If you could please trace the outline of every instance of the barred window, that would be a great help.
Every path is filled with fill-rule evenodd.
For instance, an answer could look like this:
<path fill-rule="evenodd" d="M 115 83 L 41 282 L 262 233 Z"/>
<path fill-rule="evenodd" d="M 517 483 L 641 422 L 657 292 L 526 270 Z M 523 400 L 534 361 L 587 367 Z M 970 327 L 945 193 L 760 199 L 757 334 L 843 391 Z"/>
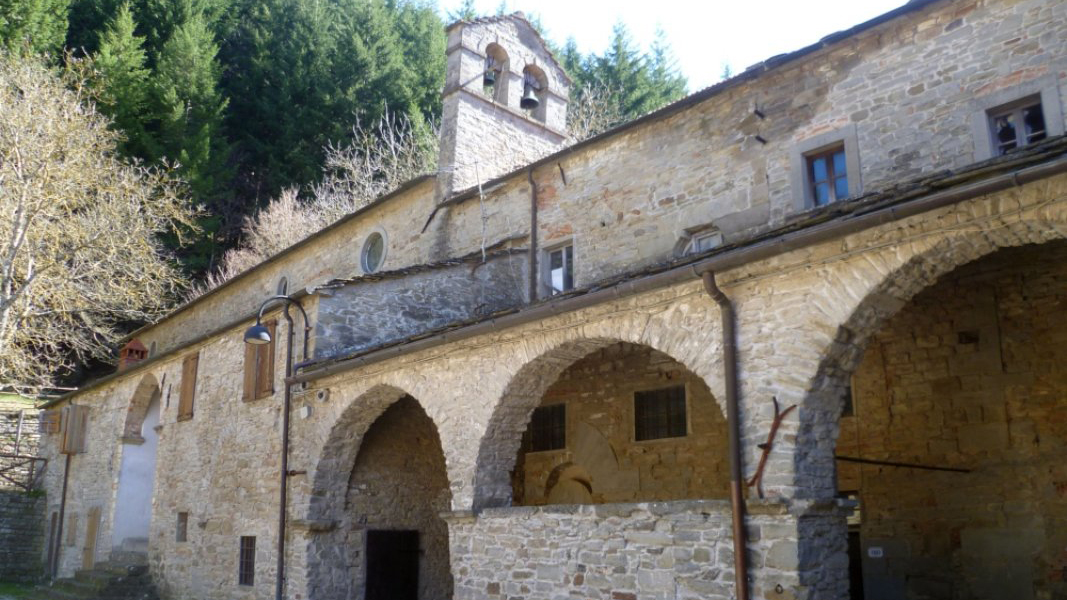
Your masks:
<path fill-rule="evenodd" d="M 566 447 L 566 405 L 561 403 L 552 405 L 539 407 L 534 410 L 527 432 L 527 448 L 531 451 L 541 451 L 562 449 Z"/>
<path fill-rule="evenodd" d="M 675 437 L 684 437 L 687 433 L 686 400 L 685 385 L 656 390 L 636 392 L 634 396 L 635 406 L 635 441 L 643 441 Z"/>
<path fill-rule="evenodd" d="M 255 554 L 256 540 L 256 536 L 241 536 L 240 541 L 238 584 L 244 586 L 250 586 L 254 585 Z"/>

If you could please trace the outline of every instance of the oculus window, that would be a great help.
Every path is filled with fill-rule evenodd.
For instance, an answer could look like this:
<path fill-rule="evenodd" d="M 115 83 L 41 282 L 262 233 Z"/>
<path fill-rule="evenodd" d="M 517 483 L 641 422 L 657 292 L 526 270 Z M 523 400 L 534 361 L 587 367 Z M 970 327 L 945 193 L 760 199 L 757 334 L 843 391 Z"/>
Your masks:
<path fill-rule="evenodd" d="M 374 232 L 369 235 L 364 243 L 361 254 L 361 267 L 365 273 L 374 273 L 380 269 L 385 257 L 385 240 L 383 235 L 379 232 Z"/>

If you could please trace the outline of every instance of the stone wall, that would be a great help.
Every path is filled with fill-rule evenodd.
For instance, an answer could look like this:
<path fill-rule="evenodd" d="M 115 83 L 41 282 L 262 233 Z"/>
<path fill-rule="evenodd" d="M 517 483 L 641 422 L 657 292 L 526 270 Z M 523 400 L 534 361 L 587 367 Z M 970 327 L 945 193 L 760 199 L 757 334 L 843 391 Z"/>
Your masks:
<path fill-rule="evenodd" d="M 843 455 L 971 470 L 961 473 L 839 463 L 839 486 L 859 493 L 862 511 L 863 566 L 869 598 L 895 598 L 905 590 L 909 598 L 1057 598 L 1067 593 L 1063 575 L 1067 562 L 1067 469 L 1062 458 L 1066 446 L 1067 376 L 1061 366 L 1067 358 L 1063 304 L 1067 294 L 1067 244 L 1005 250 L 959 269 L 919 295 L 877 333 L 853 379 L 854 416 L 843 417 L 837 451 Z M 882 556 L 871 556 L 870 548 L 880 549 Z"/>
<path fill-rule="evenodd" d="M 478 600 L 581 598 L 585 600 L 726 600 L 735 597 L 730 509 L 728 501 L 708 500 L 625 504 L 580 505 L 486 509 L 475 517 L 455 514 L 450 519 L 450 540 L 457 599 Z M 775 578 L 774 572 L 795 569 L 795 524 L 790 517 L 760 507 L 757 511 L 765 513 L 750 518 L 750 561 L 765 572 L 772 589 L 776 583 L 789 584 L 789 577 Z"/>
<path fill-rule="evenodd" d="M 44 572 L 43 560 L 46 536 L 46 497 L 42 494 L 0 489 L 0 581 L 29 583 L 37 580 Z"/>
<path fill-rule="evenodd" d="M 358 457 L 350 479 L 346 510 L 349 518 L 342 526 L 347 532 L 344 546 L 349 556 L 351 587 L 347 598 L 363 598 L 369 548 L 366 544 L 365 532 L 369 530 L 413 530 L 419 532 L 419 600 L 444 600 L 452 597 L 453 585 L 449 562 L 447 525 L 438 515 L 450 508 L 451 495 L 439 438 L 433 423 L 414 399 L 409 397 L 399 400 L 377 419 L 361 443 Z"/>
<path fill-rule="evenodd" d="M 37 456 L 39 447 L 39 413 L 32 399 L 6 396 L 0 395 L 0 454 L 17 454 L 21 456 Z M 13 459 L 0 458 L 0 468 L 13 467 L 10 471 L 5 471 L 6 475 L 15 479 L 22 483 L 29 483 L 30 465 Z M 0 478 L 0 489 L 13 486 L 10 481 Z M 39 475 L 35 467 L 34 478 Z"/>
<path fill-rule="evenodd" d="M 589 503 L 607 503 L 664 500 L 727 498 L 729 488 L 726 418 L 703 381 L 671 357 L 647 347 L 619 343 L 596 351 L 567 368 L 545 394 L 542 406 L 564 403 L 566 407 L 566 448 L 559 450 L 527 452 L 518 460 L 516 478 L 523 486 L 516 490 L 516 504 L 533 505 L 557 503 L 555 487 L 568 483 L 559 474 L 589 478 Z M 688 432 L 686 436 L 637 442 L 635 438 L 634 392 L 684 385 L 686 389 Z"/>
<path fill-rule="evenodd" d="M 527 252 L 506 250 L 491 253 L 485 263 L 477 254 L 468 260 L 460 260 L 426 269 L 414 269 L 390 275 L 368 276 L 336 288 L 323 290 L 318 305 L 315 324 L 315 352 L 318 359 L 381 345 L 453 323 L 465 321 L 524 304 L 527 286 Z"/>

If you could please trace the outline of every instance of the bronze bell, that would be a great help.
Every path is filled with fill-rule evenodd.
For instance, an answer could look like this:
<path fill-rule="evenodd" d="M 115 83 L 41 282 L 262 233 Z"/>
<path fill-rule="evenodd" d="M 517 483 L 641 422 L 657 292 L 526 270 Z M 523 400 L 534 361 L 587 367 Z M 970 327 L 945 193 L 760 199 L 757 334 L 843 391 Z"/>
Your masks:
<path fill-rule="evenodd" d="M 487 56 L 485 62 L 485 68 L 483 74 L 483 87 L 491 87 L 495 85 L 498 70 L 496 66 L 496 60 L 491 56 Z"/>
<path fill-rule="evenodd" d="M 524 94 L 520 101 L 520 107 L 525 110 L 531 110 L 535 109 L 539 106 L 540 102 L 535 93 L 533 85 L 526 83 L 524 86 Z"/>

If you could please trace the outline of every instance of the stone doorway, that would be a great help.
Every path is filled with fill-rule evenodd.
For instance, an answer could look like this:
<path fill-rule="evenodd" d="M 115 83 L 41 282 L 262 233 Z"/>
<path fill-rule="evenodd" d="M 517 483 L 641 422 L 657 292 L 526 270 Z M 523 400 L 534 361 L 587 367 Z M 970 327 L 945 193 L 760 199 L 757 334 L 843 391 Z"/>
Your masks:
<path fill-rule="evenodd" d="M 366 580 L 366 600 L 418 600 L 420 556 L 420 538 L 418 530 L 371 530 L 366 532 L 367 575 Z"/>
<path fill-rule="evenodd" d="M 862 359 L 850 377 L 836 448 L 838 494 L 858 501 L 858 511 L 849 519 L 850 541 L 858 540 L 850 567 L 861 572 L 862 587 L 852 589 L 853 600 L 1030 600 L 1067 597 L 1067 464 L 1061 459 L 1067 447 L 1067 342 L 1067 243 L 1055 243 L 1002 250 L 954 270 L 914 297 L 869 338 Z"/>
<path fill-rule="evenodd" d="M 414 398 L 404 395 L 380 415 L 364 436 L 349 479 L 345 513 L 347 523 L 346 546 L 349 550 L 351 597 L 366 600 L 446 600 L 452 597 L 453 585 L 449 556 L 448 528 L 439 515 L 451 509 L 451 495 L 441 443 L 434 423 Z"/>

